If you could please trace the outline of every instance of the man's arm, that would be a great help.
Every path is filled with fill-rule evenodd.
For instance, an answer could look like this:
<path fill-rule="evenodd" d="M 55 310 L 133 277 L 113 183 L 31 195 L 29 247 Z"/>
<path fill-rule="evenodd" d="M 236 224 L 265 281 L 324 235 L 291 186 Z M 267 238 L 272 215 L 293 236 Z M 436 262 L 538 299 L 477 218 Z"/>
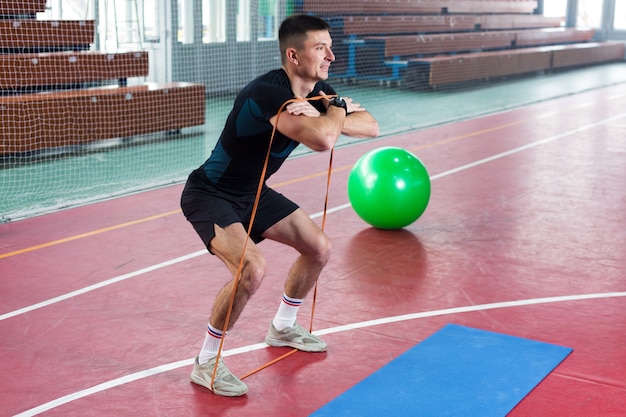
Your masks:
<path fill-rule="evenodd" d="M 347 136 L 358 138 L 372 138 L 379 135 L 379 127 L 378 123 L 371 114 L 363 109 L 363 111 L 356 111 L 349 114 L 344 122 L 342 131 L 341 133 Z"/>
<path fill-rule="evenodd" d="M 302 143 L 313 150 L 322 151 L 332 149 L 340 134 L 352 137 L 361 138 L 371 138 L 379 135 L 379 124 L 370 113 L 358 103 L 353 102 L 352 98 L 344 97 L 347 107 L 347 115 L 344 109 L 329 105 L 330 100 L 324 99 L 327 109 L 326 113 L 321 113 L 306 100 L 299 101 L 289 104 L 286 111 L 281 114 L 279 118 L 275 116 L 269 121 L 275 126 L 277 119 L 279 124 L 278 129 L 281 133 Z"/>
<path fill-rule="evenodd" d="M 270 121 L 272 125 L 276 126 L 279 131 L 286 136 L 301 143 L 315 151 L 323 151 L 330 150 L 333 146 L 342 132 L 346 114 L 343 108 L 332 106 L 324 113 L 320 113 L 312 106 L 308 103 L 304 102 L 298 103 L 291 103 L 284 112 L 271 118 Z"/>

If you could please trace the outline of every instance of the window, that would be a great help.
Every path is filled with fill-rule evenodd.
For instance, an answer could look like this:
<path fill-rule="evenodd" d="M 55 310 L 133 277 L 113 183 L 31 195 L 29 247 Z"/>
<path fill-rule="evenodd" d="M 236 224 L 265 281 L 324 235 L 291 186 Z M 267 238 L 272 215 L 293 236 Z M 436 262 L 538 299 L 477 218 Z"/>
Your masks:
<path fill-rule="evenodd" d="M 622 0 L 615 0 L 614 21 L 614 29 L 619 30 L 626 30 L 626 1 Z"/>
<path fill-rule="evenodd" d="M 99 10 L 98 32 L 99 40 L 98 49 L 106 51 L 117 51 L 123 49 L 135 49 L 140 47 L 142 43 L 142 37 L 139 7 L 134 1 L 126 0 L 110 0 L 106 1 L 90 1 L 88 2 L 98 4 Z M 66 18 L 67 6 L 71 3 L 63 0 L 63 18 Z"/>
<path fill-rule="evenodd" d="M 238 0 L 237 19 L 237 25 L 236 23 L 237 31 L 236 39 L 238 42 L 251 41 L 250 20 L 251 22 L 250 13 L 250 0 Z"/>
<path fill-rule="evenodd" d="M 543 15 L 551 17 L 566 17 L 567 10 L 567 6 L 568 0 L 545 0 L 543 6 Z"/>
<path fill-rule="evenodd" d="M 160 43 L 160 26 L 158 5 L 157 0 L 143 0 L 143 32 L 144 41 L 150 43 Z"/>
<path fill-rule="evenodd" d="M 277 0 L 259 0 L 259 14 L 258 31 L 257 40 L 273 40 L 277 38 L 277 22 L 278 10 L 277 8 L 278 4 Z"/>
<path fill-rule="evenodd" d="M 578 0 L 578 9 L 577 18 L 576 22 L 577 26 L 581 26 L 595 28 L 601 28 L 602 22 L 603 0 Z"/>
<path fill-rule="evenodd" d="M 62 0 L 48 0 L 46 11 L 36 15 L 39 20 L 85 20 L 94 19 L 94 7 L 93 0 Z"/>
<path fill-rule="evenodd" d="M 184 44 L 192 44 L 194 40 L 193 4 L 193 0 L 178 0 L 178 19 L 177 23 L 178 27 L 177 36 L 177 41 Z"/>
<path fill-rule="evenodd" d="M 209 43 L 226 42 L 226 0 L 202 0 L 202 43 Z"/>

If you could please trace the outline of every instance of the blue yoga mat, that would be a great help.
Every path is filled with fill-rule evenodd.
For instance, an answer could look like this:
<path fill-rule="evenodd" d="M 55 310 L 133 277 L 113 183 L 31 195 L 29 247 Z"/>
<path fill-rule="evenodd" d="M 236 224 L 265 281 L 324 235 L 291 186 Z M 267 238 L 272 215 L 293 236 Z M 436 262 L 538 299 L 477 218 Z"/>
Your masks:
<path fill-rule="evenodd" d="M 560 363 L 571 353 L 572 349 L 565 347 L 457 325 L 449 324 L 403 354 L 312 414 L 311 417 L 373 416 L 448 417 L 503 417 L 511 410 Z"/>

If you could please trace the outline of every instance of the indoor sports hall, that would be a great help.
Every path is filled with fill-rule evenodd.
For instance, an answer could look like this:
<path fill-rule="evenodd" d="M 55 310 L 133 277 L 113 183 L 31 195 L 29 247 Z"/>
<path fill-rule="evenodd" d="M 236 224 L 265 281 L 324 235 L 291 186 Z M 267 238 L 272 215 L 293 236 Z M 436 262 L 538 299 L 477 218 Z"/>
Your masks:
<path fill-rule="evenodd" d="M 621 417 L 626 415 L 626 9 L 624 0 L 162 0 L 0 0 L 0 416 L 304 416 Z M 298 252 L 268 239 L 257 245 L 267 260 L 267 275 L 223 343 L 220 355 L 249 388 L 247 395 L 225 398 L 189 381 L 203 339 L 215 294 L 233 277 L 221 261 L 209 253 L 181 211 L 180 198 L 187 176 L 212 153 L 238 91 L 258 75 L 279 67 L 278 25 L 295 12 L 316 15 L 330 22 L 334 56 L 328 81 L 340 95 L 359 101 L 379 122 L 380 136 L 370 140 L 340 137 L 333 151 L 315 152 L 300 145 L 267 184 L 301 206 L 332 240 L 332 256 L 300 311 L 298 321 L 328 343 L 327 352 L 310 353 L 268 346 L 263 340 L 282 294 L 285 277 Z M 348 186 L 364 157 L 388 148 L 408 151 L 426 168 L 429 188 L 417 190 L 429 203 L 416 219 L 401 227 L 377 227 L 361 217 Z M 394 207 L 395 187 L 387 197 L 368 203 L 393 219 L 406 207 Z M 370 172 L 376 179 L 389 172 Z"/>

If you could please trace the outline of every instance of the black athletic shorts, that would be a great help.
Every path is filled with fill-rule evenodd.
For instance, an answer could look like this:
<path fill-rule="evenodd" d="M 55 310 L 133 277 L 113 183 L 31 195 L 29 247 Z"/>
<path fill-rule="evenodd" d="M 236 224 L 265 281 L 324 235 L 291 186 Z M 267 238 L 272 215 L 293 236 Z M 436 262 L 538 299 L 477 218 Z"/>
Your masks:
<path fill-rule="evenodd" d="M 195 171 L 189 176 L 181 197 L 181 208 L 187 219 L 192 225 L 208 249 L 211 241 L 215 235 L 214 225 L 218 225 L 223 228 L 237 222 L 242 223 L 247 232 L 255 196 L 256 195 L 242 196 L 235 195 L 221 191 L 200 178 L 204 173 L 200 169 Z M 295 211 L 299 206 L 281 194 L 268 187 L 263 187 L 257 211 L 251 233 L 251 238 L 256 244 L 263 240 L 262 234 L 269 228 Z"/>

